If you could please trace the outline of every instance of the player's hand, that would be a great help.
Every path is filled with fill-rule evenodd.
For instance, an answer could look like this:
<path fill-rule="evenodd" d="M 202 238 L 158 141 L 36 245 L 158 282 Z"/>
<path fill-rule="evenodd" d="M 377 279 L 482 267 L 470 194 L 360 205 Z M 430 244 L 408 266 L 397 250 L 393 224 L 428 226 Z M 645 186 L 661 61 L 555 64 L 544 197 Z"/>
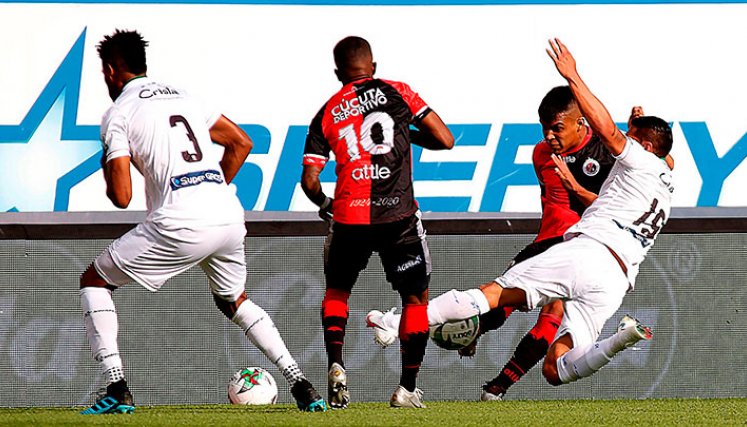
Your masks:
<path fill-rule="evenodd" d="M 644 116 L 644 112 L 641 106 L 634 106 L 631 111 L 631 113 L 628 122 L 628 128 L 629 130 L 632 126 L 632 121 L 636 118 Z"/>
<path fill-rule="evenodd" d="M 568 79 L 577 75 L 576 66 L 576 61 L 567 48 L 558 38 L 553 38 L 555 39 L 549 40 L 550 48 L 545 50 L 553 61 L 558 71 L 564 78 Z"/>
<path fill-rule="evenodd" d="M 333 198 L 327 197 L 320 207 L 318 214 L 320 218 L 326 222 L 331 226 L 333 219 Z"/>
<path fill-rule="evenodd" d="M 559 178 L 564 188 L 570 192 L 573 193 L 577 192 L 579 185 L 575 178 L 573 176 L 565 162 L 561 157 L 555 154 L 551 154 L 551 158 L 555 164 L 555 171 Z"/>

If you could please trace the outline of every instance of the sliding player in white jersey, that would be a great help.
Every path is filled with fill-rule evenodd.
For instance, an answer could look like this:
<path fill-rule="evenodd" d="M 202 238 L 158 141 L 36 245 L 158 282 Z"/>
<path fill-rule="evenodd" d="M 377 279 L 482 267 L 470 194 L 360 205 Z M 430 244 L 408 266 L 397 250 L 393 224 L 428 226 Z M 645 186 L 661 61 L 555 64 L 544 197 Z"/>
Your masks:
<path fill-rule="evenodd" d="M 244 249 L 245 230 L 243 209 L 233 189 L 227 185 L 239 171 L 252 147 L 251 139 L 235 124 L 218 112 L 210 109 L 178 89 L 153 81 L 146 76 L 145 41 L 138 32 L 117 30 L 113 35 L 105 37 L 97 47 L 110 97 L 114 102 L 102 120 L 101 135 L 104 148 L 102 166 L 107 186 L 107 195 L 118 208 L 128 207 L 132 193 L 130 166 L 131 162 L 145 178 L 147 213 L 145 221 L 110 245 L 80 277 L 80 294 L 87 336 L 95 359 L 99 362 L 107 379 L 107 393 L 83 414 L 130 413 L 134 411 L 133 399 L 125 380 L 123 365 L 118 348 L 118 321 L 111 293 L 120 286 L 135 281 L 154 293 L 170 278 L 198 264 L 206 274 L 214 300 L 221 312 L 244 330 L 245 334 L 280 370 L 288 382 L 299 409 L 307 411 L 326 410 L 325 402 L 306 379 L 286 347 L 273 322 L 264 310 L 247 299 L 245 292 L 246 268 Z M 211 146 L 213 141 L 224 147 L 222 155 Z"/>
<path fill-rule="evenodd" d="M 542 373 L 552 385 L 564 384 L 591 375 L 609 362 L 614 355 L 642 339 L 651 339 L 651 330 L 628 316 L 623 317 L 616 334 L 597 342 L 604 324 L 619 308 L 625 294 L 633 289 L 640 265 L 669 217 L 673 189 L 671 171 L 664 160 L 673 145 L 670 126 L 662 119 L 650 115 L 633 119 L 627 136 L 618 129 L 604 105 L 592 94 L 577 72 L 574 58 L 560 41 L 555 38 L 548 52 L 560 74 L 566 79 L 583 114 L 616 161 L 596 200 L 583 214 L 579 222 L 567 230 L 564 241 L 542 253 L 515 265 L 501 276 L 477 289 L 462 292 L 452 290 L 430 301 L 428 314 L 431 325 L 469 318 L 498 307 L 506 306 L 530 310 L 556 300 L 563 300 L 565 312 L 557 337 L 546 354 Z"/>

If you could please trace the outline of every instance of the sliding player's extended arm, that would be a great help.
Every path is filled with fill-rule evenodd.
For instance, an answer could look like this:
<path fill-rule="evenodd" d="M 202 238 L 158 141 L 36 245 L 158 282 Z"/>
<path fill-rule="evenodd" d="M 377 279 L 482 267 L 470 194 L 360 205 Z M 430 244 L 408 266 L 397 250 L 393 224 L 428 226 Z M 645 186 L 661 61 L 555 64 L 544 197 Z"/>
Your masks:
<path fill-rule="evenodd" d="M 594 131 L 600 136 L 602 141 L 614 156 L 621 154 L 626 142 L 626 137 L 619 129 L 606 108 L 597 97 L 593 94 L 577 72 L 575 60 L 567 48 L 559 39 L 550 40 L 550 48 L 546 51 L 553 61 L 559 73 L 567 80 L 582 113 Z"/>

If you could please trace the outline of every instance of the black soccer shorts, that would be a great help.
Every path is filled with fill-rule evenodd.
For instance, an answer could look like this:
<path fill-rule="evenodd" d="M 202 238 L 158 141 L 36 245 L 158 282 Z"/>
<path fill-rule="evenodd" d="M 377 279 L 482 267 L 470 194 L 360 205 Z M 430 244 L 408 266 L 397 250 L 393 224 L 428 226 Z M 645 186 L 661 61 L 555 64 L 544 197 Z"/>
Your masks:
<path fill-rule="evenodd" d="M 350 225 L 338 223 L 334 224 L 325 244 L 325 271 L 327 287 L 350 292 L 358 278 L 359 273 L 366 268 L 369 259 L 373 252 L 378 252 L 385 271 L 387 281 L 391 283 L 393 289 L 404 295 L 417 295 L 428 289 L 431 270 L 431 260 L 421 219 L 421 215 L 419 211 L 404 219 L 391 223 L 367 225 Z"/>

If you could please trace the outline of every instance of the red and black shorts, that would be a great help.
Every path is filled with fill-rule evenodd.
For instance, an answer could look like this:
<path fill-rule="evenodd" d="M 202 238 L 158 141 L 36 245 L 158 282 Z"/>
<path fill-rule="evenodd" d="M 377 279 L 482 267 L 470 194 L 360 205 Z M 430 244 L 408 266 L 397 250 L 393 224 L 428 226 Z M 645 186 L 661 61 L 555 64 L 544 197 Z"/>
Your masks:
<path fill-rule="evenodd" d="M 366 225 L 350 225 L 335 222 L 325 244 L 325 271 L 327 287 L 350 292 L 358 278 L 359 273 L 366 268 L 369 259 L 373 252 L 378 252 L 385 271 L 387 281 L 391 283 L 393 289 L 404 295 L 417 295 L 428 289 L 431 270 L 431 260 L 424 229 L 422 224 L 420 210 L 405 219 L 390 223 Z"/>

